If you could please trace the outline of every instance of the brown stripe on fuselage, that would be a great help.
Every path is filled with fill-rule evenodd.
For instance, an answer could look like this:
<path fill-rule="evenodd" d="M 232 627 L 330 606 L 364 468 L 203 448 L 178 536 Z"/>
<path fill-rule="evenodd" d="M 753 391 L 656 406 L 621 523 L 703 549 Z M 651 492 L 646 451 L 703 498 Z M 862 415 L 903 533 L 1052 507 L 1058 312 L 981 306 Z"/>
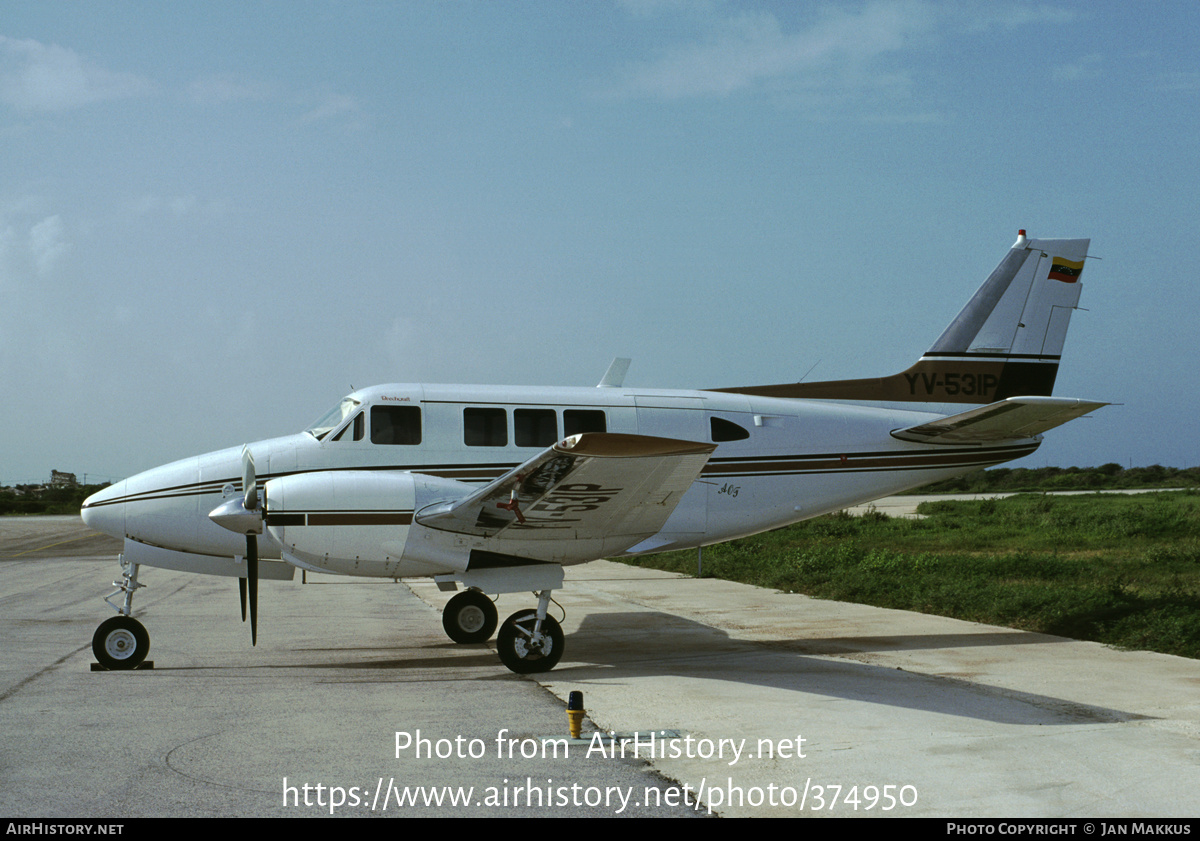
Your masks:
<path fill-rule="evenodd" d="M 806 457 L 775 457 L 711 460 L 702 472 L 701 477 L 761 476 L 812 473 L 835 473 L 927 470 L 999 463 L 1028 455 L 1038 449 L 1038 443 L 1000 448 L 936 451 L 925 450 L 892 454 L 871 453 Z"/>
<path fill-rule="evenodd" d="M 308 526 L 360 526 L 383 525 L 410 525 L 412 521 L 412 512 L 329 512 L 327 513 L 308 513 Z"/>
<path fill-rule="evenodd" d="M 859 401 L 984 404 L 1019 396 L 1050 396 L 1058 369 L 1058 357 L 983 360 L 966 358 L 967 354 L 924 357 L 906 371 L 887 377 L 757 386 L 707 389 L 711 391 L 790 399 L 815 399 Z"/>
<path fill-rule="evenodd" d="M 267 525 L 274 526 L 366 526 L 391 525 L 411 525 L 414 513 L 410 511 L 335 511 L 313 512 L 293 512 L 283 511 L 267 513 Z"/>

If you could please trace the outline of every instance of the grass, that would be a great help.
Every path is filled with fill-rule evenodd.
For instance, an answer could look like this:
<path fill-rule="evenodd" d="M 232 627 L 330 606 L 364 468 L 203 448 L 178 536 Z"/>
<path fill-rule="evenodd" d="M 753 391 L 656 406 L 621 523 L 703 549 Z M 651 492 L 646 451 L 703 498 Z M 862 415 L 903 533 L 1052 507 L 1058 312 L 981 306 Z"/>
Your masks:
<path fill-rule="evenodd" d="M 863 517 L 836 514 L 703 550 L 704 575 L 824 598 L 923 612 L 1101 642 L 1122 648 L 1151 650 L 1195 658 L 1200 657 L 1200 493 L 1191 490 L 1126 496 L 1114 495 L 1053 496 L 1026 494 L 1000 500 L 928 502 L 919 507 L 923 520 L 891 518 L 875 512 Z M 634 565 L 695 574 L 695 550 L 626 560 Z"/>

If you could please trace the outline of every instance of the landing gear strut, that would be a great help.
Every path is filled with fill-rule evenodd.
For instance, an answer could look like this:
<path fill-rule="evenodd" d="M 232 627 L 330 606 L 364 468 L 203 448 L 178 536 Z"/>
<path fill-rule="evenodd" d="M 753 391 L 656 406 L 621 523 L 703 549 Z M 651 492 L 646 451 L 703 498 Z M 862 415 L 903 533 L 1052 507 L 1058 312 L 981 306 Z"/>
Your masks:
<path fill-rule="evenodd" d="M 546 613 L 550 598 L 550 590 L 544 590 L 537 593 L 539 600 L 538 609 L 515 612 L 503 623 L 497 636 L 497 651 L 504 665 L 514 672 L 521 674 L 537 673 L 549 671 L 558 663 L 564 653 L 564 635 L 558 622 Z"/>
<path fill-rule="evenodd" d="M 496 607 L 490 598 L 478 590 L 470 589 L 457 594 L 447 604 L 443 612 L 443 626 L 447 634 L 454 642 L 462 644 L 484 642 L 489 639 L 496 628 L 498 620 Z"/>
<path fill-rule="evenodd" d="M 144 662 L 149 650 L 149 635 L 144 626 L 131 616 L 133 592 L 145 586 L 137 582 L 138 564 L 126 561 L 121 556 L 122 578 L 112 583 L 118 589 L 105 598 L 106 602 L 116 610 L 119 615 L 108 619 L 97 628 L 92 641 L 93 652 L 100 665 L 109 670 L 124 670 L 135 669 Z M 123 592 L 124 596 L 120 608 L 111 600 Z"/>

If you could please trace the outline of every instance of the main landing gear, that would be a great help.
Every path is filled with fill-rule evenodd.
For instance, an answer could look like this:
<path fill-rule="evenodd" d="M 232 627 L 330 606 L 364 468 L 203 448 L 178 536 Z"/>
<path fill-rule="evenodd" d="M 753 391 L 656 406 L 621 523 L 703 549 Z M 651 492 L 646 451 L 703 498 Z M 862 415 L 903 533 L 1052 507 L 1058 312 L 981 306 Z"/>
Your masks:
<path fill-rule="evenodd" d="M 149 651 L 149 635 L 144 626 L 131 616 L 132 597 L 135 590 L 145 586 L 137 582 L 138 564 L 126 561 L 121 557 L 122 575 L 121 580 L 112 582 L 118 589 L 105 598 L 106 602 L 118 611 L 118 616 L 112 617 L 100 624 L 93 637 L 92 648 L 97 661 L 103 668 L 111 670 L 132 670 L 143 664 Z M 119 594 L 125 594 L 120 608 L 114 604 L 112 599 Z"/>
<path fill-rule="evenodd" d="M 497 628 L 498 616 L 494 602 L 480 590 L 468 589 L 454 596 L 448 603 L 443 612 L 443 627 L 447 634 L 454 642 L 462 644 L 486 642 Z"/>
<path fill-rule="evenodd" d="M 551 616 L 538 617 L 539 610 L 523 610 L 514 614 L 505 621 L 497 636 L 497 651 L 501 660 L 508 669 L 519 674 L 541 673 L 551 670 L 561 659 L 564 649 L 564 635 L 558 622 Z"/>
<path fill-rule="evenodd" d="M 564 651 L 564 635 L 558 622 L 547 614 L 551 590 L 538 591 L 539 602 L 536 610 L 528 609 L 514 613 L 501 625 L 496 641 L 498 655 L 506 667 L 519 675 L 550 671 L 560 660 Z M 443 626 L 449 637 L 457 643 L 479 643 L 489 639 L 497 624 L 497 613 L 494 603 L 482 591 L 470 589 L 456 595 L 448 603 L 443 612 Z"/>

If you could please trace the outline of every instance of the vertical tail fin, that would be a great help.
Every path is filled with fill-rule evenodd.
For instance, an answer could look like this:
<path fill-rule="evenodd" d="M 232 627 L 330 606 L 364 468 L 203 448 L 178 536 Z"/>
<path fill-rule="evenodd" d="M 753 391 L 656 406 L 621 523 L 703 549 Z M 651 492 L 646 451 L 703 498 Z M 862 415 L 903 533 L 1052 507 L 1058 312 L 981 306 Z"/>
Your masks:
<path fill-rule="evenodd" d="M 1081 289 L 1080 279 L 1090 239 L 1027 239 L 1023 230 L 1010 252 L 921 360 L 902 377 L 921 377 L 920 385 L 910 391 L 938 402 L 988 402 L 1013 396 L 1049 396 L 1052 392 L 1072 311 L 1077 307 Z M 984 378 L 981 388 L 993 384 L 996 390 L 972 395 L 981 399 L 956 400 L 944 378 L 955 371 L 966 377 L 973 371 Z M 940 371 L 942 375 L 936 385 L 930 375 Z"/>
<path fill-rule="evenodd" d="M 1028 239 L 1023 230 L 1009 252 L 929 350 L 909 369 L 891 377 L 722 389 L 715 390 L 777 397 L 897 402 L 985 404 L 1015 396 L 1049 396 L 1052 392 L 1072 310 L 1076 309 L 1081 289 L 1080 279 L 1090 239 Z"/>

